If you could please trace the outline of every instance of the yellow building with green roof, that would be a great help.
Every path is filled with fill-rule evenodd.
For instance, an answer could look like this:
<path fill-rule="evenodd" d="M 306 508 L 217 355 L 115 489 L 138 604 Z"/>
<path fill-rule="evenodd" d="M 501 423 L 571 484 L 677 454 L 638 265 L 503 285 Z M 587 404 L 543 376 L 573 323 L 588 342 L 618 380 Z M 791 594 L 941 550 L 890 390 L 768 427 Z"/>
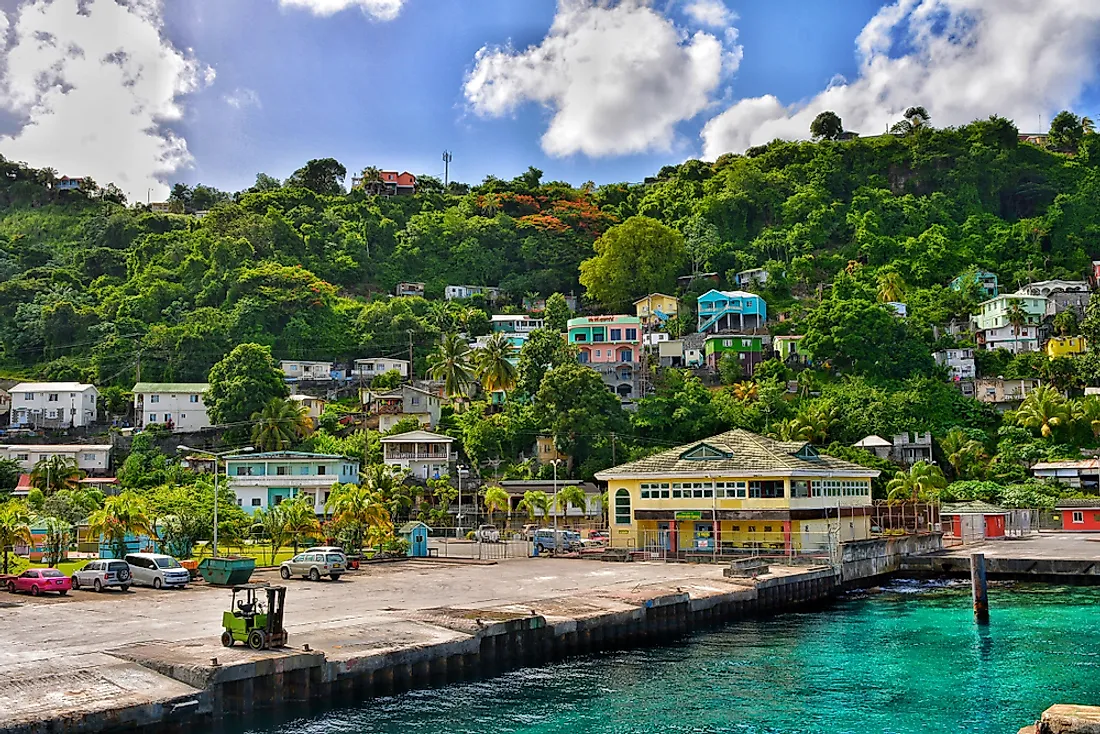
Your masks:
<path fill-rule="evenodd" d="M 596 473 L 596 479 L 607 484 L 611 547 L 659 550 L 677 553 L 710 553 L 762 549 L 778 553 L 824 550 L 836 541 L 865 539 L 871 537 L 871 482 L 880 472 L 819 453 L 817 449 L 805 441 L 785 442 L 737 429 Z"/>

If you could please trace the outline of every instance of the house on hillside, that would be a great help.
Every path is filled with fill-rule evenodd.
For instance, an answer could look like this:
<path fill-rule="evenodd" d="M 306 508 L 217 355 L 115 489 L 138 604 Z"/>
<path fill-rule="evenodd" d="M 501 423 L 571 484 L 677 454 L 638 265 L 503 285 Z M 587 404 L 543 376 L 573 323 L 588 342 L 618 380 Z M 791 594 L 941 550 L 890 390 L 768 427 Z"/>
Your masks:
<path fill-rule="evenodd" d="M 1039 350 L 1039 327 L 1046 315 L 1047 305 L 1047 297 L 1013 294 L 1005 294 L 983 302 L 979 306 L 979 313 L 973 317 L 975 332 L 975 338 L 979 348 L 989 350 L 1004 348 L 1016 354 Z M 1013 324 L 1010 319 L 1013 311 L 1017 306 L 1024 318 L 1021 324 Z"/>
<path fill-rule="evenodd" d="M 753 335 L 727 334 L 706 336 L 704 351 L 705 365 L 712 370 L 717 370 L 721 359 L 726 353 L 732 353 L 736 356 L 743 376 L 750 377 L 754 374 L 756 367 L 764 358 L 764 337 Z"/>
<path fill-rule="evenodd" d="M 333 362 L 327 361 L 284 360 L 280 362 L 280 367 L 283 371 L 287 380 L 324 381 L 333 379 Z"/>
<path fill-rule="evenodd" d="M 482 294 L 491 302 L 497 301 L 501 295 L 501 290 L 497 287 L 469 285 L 446 285 L 444 293 L 445 300 L 466 299 L 478 294 Z"/>
<path fill-rule="evenodd" d="M 1030 378 L 1018 379 L 988 378 L 979 378 L 973 381 L 973 397 L 982 402 L 990 403 L 1002 411 L 1016 408 L 1039 384 L 1039 380 Z"/>
<path fill-rule="evenodd" d="M 142 428 L 151 424 L 162 424 L 174 432 L 189 432 L 205 430 L 211 426 L 203 396 L 209 389 L 209 383 L 163 383 L 139 382 L 132 388 L 135 414 L 135 427 Z"/>
<path fill-rule="evenodd" d="M 544 313 L 546 305 L 546 298 L 538 297 L 539 298 L 524 297 L 523 302 L 523 309 L 529 313 Z M 570 311 L 576 312 L 578 305 L 577 297 L 573 295 L 564 295 L 565 302 Z"/>
<path fill-rule="evenodd" d="M 767 305 L 760 296 L 744 291 L 721 291 L 712 289 L 697 298 L 697 332 L 707 334 L 716 334 L 726 332 L 739 333 L 764 327 L 767 317 Z"/>
<path fill-rule="evenodd" d="M 388 432 L 400 421 L 407 418 L 415 418 L 422 427 L 433 428 L 438 424 L 441 415 L 442 401 L 440 397 L 426 390 L 407 384 L 386 392 L 375 392 L 365 388 L 360 390 L 360 397 L 365 412 L 379 417 L 379 431 Z"/>
<path fill-rule="evenodd" d="M 988 271 L 980 270 L 975 274 L 975 279 L 983 293 L 990 298 L 996 298 L 999 294 L 999 286 L 997 274 Z M 960 275 L 951 281 L 950 285 L 951 289 L 958 291 L 963 290 L 965 275 Z"/>
<path fill-rule="evenodd" d="M 1050 359 L 1084 354 L 1086 350 L 1086 341 L 1084 337 L 1076 336 L 1070 337 L 1053 337 L 1048 340 L 1045 346 L 1044 351 Z"/>
<path fill-rule="evenodd" d="M 399 282 L 395 288 L 395 297 L 414 297 L 412 296 L 424 297 L 426 283 L 417 282 Z"/>
<path fill-rule="evenodd" d="M 644 325 L 654 328 L 664 325 L 669 319 L 677 316 L 679 308 L 679 300 L 675 297 L 659 293 L 653 293 L 634 301 L 636 315 Z"/>
<path fill-rule="evenodd" d="M 97 402 L 99 395 L 96 386 L 74 382 L 50 382 L 30 383 L 24 382 L 16 385 L 9 390 L 11 398 L 9 423 L 12 427 L 31 428 L 86 428 L 97 421 Z"/>
<path fill-rule="evenodd" d="M 768 274 L 765 268 L 754 268 L 738 272 L 735 277 L 736 283 L 739 288 L 746 288 L 755 284 L 764 285 L 768 282 Z"/>
<path fill-rule="evenodd" d="M 54 181 L 53 188 L 58 191 L 79 191 L 82 187 L 86 179 L 83 177 L 74 177 L 62 176 Z"/>
<path fill-rule="evenodd" d="M 385 436 L 381 439 L 384 463 L 391 466 L 398 466 L 408 470 L 411 476 L 423 480 L 451 475 L 456 456 L 450 447 L 454 440 L 450 437 L 425 431 L 412 431 L 392 436 Z"/>
<path fill-rule="evenodd" d="M 567 468 L 571 466 L 571 460 L 569 456 L 558 450 L 554 436 L 547 436 L 541 435 L 536 437 L 536 442 L 533 451 L 536 462 L 543 465 L 556 461 L 560 462 Z"/>
<path fill-rule="evenodd" d="M 1032 475 L 1037 479 L 1055 481 L 1077 489 L 1082 489 L 1092 492 L 1100 492 L 1100 459 L 1084 459 L 1049 461 L 1038 462 L 1031 467 Z"/>
<path fill-rule="evenodd" d="M 1050 317 L 1067 310 L 1073 311 L 1079 321 L 1083 319 L 1086 309 L 1091 297 L 1091 289 L 1087 280 L 1067 280 L 1053 279 L 1030 283 L 1017 290 L 1017 295 L 1027 295 L 1046 298 L 1046 316 Z"/>
<path fill-rule="evenodd" d="M 408 172 L 388 171 L 379 171 L 381 182 L 368 183 L 361 177 L 352 177 L 352 189 L 371 186 L 377 187 L 377 194 L 389 196 L 415 195 L 417 182 L 416 176 Z"/>
<path fill-rule="evenodd" d="M 976 364 L 974 356 L 974 350 L 970 348 L 959 348 L 937 351 L 932 355 L 936 363 L 947 368 L 950 378 L 954 380 L 972 379 L 976 377 Z"/>
<path fill-rule="evenodd" d="M 767 549 L 774 552 L 826 550 L 835 542 L 871 538 L 871 482 L 880 472 L 819 453 L 812 445 L 803 441 L 784 442 L 737 429 L 595 473 L 596 479 L 607 484 L 612 545 L 623 548 L 655 548 L 678 554 L 732 552 L 744 549 Z"/>
<path fill-rule="evenodd" d="M 906 432 L 894 435 L 891 440 L 887 440 L 877 435 L 869 435 L 852 445 L 857 448 L 861 448 L 874 454 L 880 458 L 890 460 L 903 466 L 908 467 L 922 461 L 932 463 L 933 457 L 932 438 L 930 433 L 912 433 Z"/>
<path fill-rule="evenodd" d="M 10 444 L 0 446 L 0 459 L 8 459 L 17 461 L 23 471 L 29 473 L 40 460 L 57 456 L 74 460 L 79 468 L 91 477 L 105 477 L 109 475 L 112 446 L 108 444 Z"/>
<path fill-rule="evenodd" d="M 803 345 L 804 335 L 779 335 L 772 338 L 774 350 L 778 359 L 788 365 L 808 364 L 811 358 L 809 352 Z"/>
<path fill-rule="evenodd" d="M 680 368 L 685 366 L 684 353 L 684 340 L 680 339 L 663 339 L 656 342 L 659 365 L 663 367 L 671 367 Z M 663 333 L 662 336 L 668 336 Z"/>
<path fill-rule="evenodd" d="M 352 379 L 361 379 L 369 382 L 375 377 L 390 371 L 397 371 L 403 379 L 407 379 L 409 375 L 409 369 L 410 363 L 406 360 L 382 357 L 354 359 L 354 366 L 349 375 Z"/>
<path fill-rule="evenodd" d="M 638 396 L 638 372 L 641 367 L 641 320 L 635 316 L 614 315 L 573 318 L 567 322 L 567 342 L 578 349 L 578 361 L 597 371 L 607 386 L 624 401 L 630 401 Z"/>
<path fill-rule="evenodd" d="M 313 420 L 314 426 L 317 426 L 327 404 L 325 399 L 303 394 L 292 394 L 287 398 L 305 409 L 307 416 Z"/>
<path fill-rule="evenodd" d="M 230 481 L 230 486 L 237 498 L 237 504 L 249 514 L 278 505 L 284 501 L 300 495 L 307 497 L 318 515 L 324 515 L 325 505 L 335 484 L 357 483 L 359 479 L 360 462 L 355 459 L 338 455 L 288 451 L 237 454 L 225 457 L 226 474 Z"/>

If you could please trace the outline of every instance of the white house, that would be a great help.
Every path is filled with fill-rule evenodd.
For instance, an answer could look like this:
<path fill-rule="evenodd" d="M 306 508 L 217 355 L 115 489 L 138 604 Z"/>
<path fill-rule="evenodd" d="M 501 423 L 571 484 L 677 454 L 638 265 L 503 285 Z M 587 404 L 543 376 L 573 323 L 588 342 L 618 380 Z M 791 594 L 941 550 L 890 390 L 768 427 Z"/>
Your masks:
<path fill-rule="evenodd" d="M 280 362 L 280 367 L 288 379 L 295 380 L 332 380 L 333 363 L 329 361 L 284 360 Z"/>
<path fill-rule="evenodd" d="M 354 360 L 354 368 L 351 373 L 351 377 L 369 379 L 393 370 L 397 371 L 403 379 L 407 379 L 409 374 L 409 362 L 405 360 L 382 357 L 373 357 Z"/>
<path fill-rule="evenodd" d="M 308 417 L 312 418 L 315 426 L 325 410 L 327 401 L 323 399 L 303 394 L 291 394 L 288 399 L 297 403 L 306 409 Z"/>
<path fill-rule="evenodd" d="M 40 427 L 53 428 L 86 427 L 96 422 L 98 393 L 96 386 L 73 382 L 44 382 L 40 383 L 19 383 L 9 391 L 11 395 L 10 425 L 20 427 Z"/>
<path fill-rule="evenodd" d="M 11 403 L 11 397 L 10 393 L 0 387 L 0 414 L 6 415 L 10 413 Z"/>
<path fill-rule="evenodd" d="M 976 368 L 973 348 L 945 349 L 932 354 L 937 364 L 947 367 L 951 378 L 955 380 L 972 379 L 976 377 Z"/>
<path fill-rule="evenodd" d="M 408 470 L 412 476 L 422 479 L 442 477 L 451 473 L 451 465 L 455 457 L 451 450 L 452 438 L 446 436 L 419 430 L 382 438 L 383 460 L 386 465 L 399 466 Z"/>
<path fill-rule="evenodd" d="M 461 299 L 465 299 L 477 294 L 484 294 L 488 300 L 495 301 L 499 299 L 500 295 L 500 289 L 496 287 L 468 285 L 446 285 L 444 294 L 446 300 Z"/>
<path fill-rule="evenodd" d="M 163 424 L 175 432 L 191 432 L 203 430 L 211 426 L 202 395 L 210 388 L 208 383 L 160 383 L 140 382 L 133 386 L 136 427 L 142 428 L 150 424 Z"/>
<path fill-rule="evenodd" d="M 42 459 L 58 456 L 74 459 L 80 469 L 93 476 L 107 476 L 110 465 L 110 457 L 112 446 L 108 444 L 71 444 L 67 445 L 37 444 L 12 444 L 8 445 L 0 445 L 0 458 L 18 461 L 24 472 L 32 471 L 36 463 Z"/>
<path fill-rule="evenodd" d="M 378 430 L 385 432 L 390 430 L 400 421 L 406 418 L 414 417 L 422 427 L 430 429 L 435 427 L 441 416 L 442 402 L 439 397 L 425 390 L 406 384 L 386 392 L 376 393 L 364 387 L 360 391 L 361 403 L 370 414 L 379 416 Z"/>

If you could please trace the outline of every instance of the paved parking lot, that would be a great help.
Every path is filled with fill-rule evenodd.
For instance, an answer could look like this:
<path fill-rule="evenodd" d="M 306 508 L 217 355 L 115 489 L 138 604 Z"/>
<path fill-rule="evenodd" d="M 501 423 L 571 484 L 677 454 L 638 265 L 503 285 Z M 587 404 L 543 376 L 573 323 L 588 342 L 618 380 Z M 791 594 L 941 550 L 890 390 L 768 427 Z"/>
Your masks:
<path fill-rule="evenodd" d="M 974 553 L 982 553 L 991 558 L 1008 558 L 1042 560 L 1100 560 L 1100 534 L 1069 533 L 1061 532 L 1048 532 L 1016 538 L 989 541 L 948 548 L 946 553 L 950 555 L 968 556 Z"/>

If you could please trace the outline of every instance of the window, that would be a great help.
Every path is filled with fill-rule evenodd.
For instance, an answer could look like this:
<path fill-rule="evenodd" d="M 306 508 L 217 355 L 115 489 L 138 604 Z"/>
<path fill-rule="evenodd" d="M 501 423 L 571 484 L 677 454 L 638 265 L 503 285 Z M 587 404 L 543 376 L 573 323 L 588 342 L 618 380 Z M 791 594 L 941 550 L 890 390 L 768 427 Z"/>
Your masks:
<path fill-rule="evenodd" d="M 601 349 L 597 349 L 596 351 L 595 349 L 595 357 L 597 358 L 601 358 L 602 354 L 602 350 Z"/>
<path fill-rule="evenodd" d="M 48 402 L 58 402 L 58 394 L 54 393 L 48 395 Z"/>
<path fill-rule="evenodd" d="M 289 467 L 285 466 L 277 466 L 276 471 L 277 476 L 285 476 L 290 474 Z"/>
<path fill-rule="evenodd" d="M 811 488 L 809 480 L 791 480 L 791 498 L 807 498 L 811 496 Z"/>
<path fill-rule="evenodd" d="M 252 476 L 252 466 L 236 466 L 236 476 Z"/>
<path fill-rule="evenodd" d="M 574 342 L 587 342 L 587 335 L 583 333 L 577 333 L 574 337 Z"/>
<path fill-rule="evenodd" d="M 165 414 L 164 415 L 164 422 L 167 423 L 172 421 L 172 415 L 171 413 L 167 413 Z"/>
<path fill-rule="evenodd" d="M 295 372 L 299 370 L 298 365 L 294 364 L 293 364 L 291 365 L 290 366 L 290 371 L 291 371 Z"/>
<path fill-rule="evenodd" d="M 189 402 L 193 404 L 197 404 L 199 401 L 199 396 L 197 395 L 190 395 L 189 398 Z"/>
<path fill-rule="evenodd" d="M 159 403 L 159 397 L 161 396 L 155 394 L 150 396 L 150 403 Z"/>
<path fill-rule="evenodd" d="M 625 489 L 618 489 L 615 495 L 615 524 L 630 524 L 631 518 L 631 503 L 629 491 Z"/>
<path fill-rule="evenodd" d="M 610 331 L 610 341 L 620 341 L 622 338 L 622 329 L 618 328 L 612 328 Z"/>
<path fill-rule="evenodd" d="M 733 343 L 733 339 L 723 339 L 722 342 L 723 347 L 732 347 Z"/>
<path fill-rule="evenodd" d="M 412 396 L 411 399 L 411 405 L 415 406 L 419 406 L 420 404 L 420 400 L 419 396 Z"/>
<path fill-rule="evenodd" d="M 243 505 L 243 501 L 241 498 L 237 498 L 237 506 L 240 507 Z"/>
<path fill-rule="evenodd" d="M 50 409 L 48 410 L 47 411 L 47 418 L 53 419 L 58 417 L 58 411 L 55 409 Z"/>
<path fill-rule="evenodd" d="M 742 481 L 740 482 L 717 482 L 715 486 L 716 494 L 716 498 L 737 499 L 744 499 L 747 495 L 747 483 Z"/>
<path fill-rule="evenodd" d="M 36 393 L 30 392 L 26 393 L 25 394 L 25 400 L 28 401 L 33 401 Z"/>
<path fill-rule="evenodd" d="M 274 505 L 279 506 L 283 500 L 283 497 L 280 495 L 276 495 L 273 499 Z"/>
<path fill-rule="evenodd" d="M 626 340 L 631 341 L 637 341 L 637 329 L 633 328 L 628 328 L 624 331 L 626 331 Z"/>
<path fill-rule="evenodd" d="M 251 506 L 255 507 L 259 507 L 263 504 L 261 498 L 252 498 L 251 501 Z"/>
<path fill-rule="evenodd" d="M 87 461 L 95 461 L 95 454 L 89 453 L 82 453 L 82 460 Z"/>
<path fill-rule="evenodd" d="M 320 475 L 324 475 L 327 473 L 326 470 L 326 466 L 324 465 L 318 465 L 317 470 L 317 474 Z"/>
<path fill-rule="evenodd" d="M 749 482 L 749 497 L 753 498 L 776 499 L 784 497 L 784 482 L 781 480 L 761 480 Z"/>
<path fill-rule="evenodd" d="M 157 422 L 157 414 L 150 413 L 148 417 L 148 421 L 146 422 L 153 423 Z"/>
<path fill-rule="evenodd" d="M 28 461 L 29 459 L 29 454 L 25 453 L 21 453 L 23 454 L 17 454 L 16 456 L 16 460 L 19 461 Z"/>
<path fill-rule="evenodd" d="M 1072 524 L 1081 524 L 1084 522 L 1083 515 L 1083 511 L 1074 511 L 1072 514 Z"/>

